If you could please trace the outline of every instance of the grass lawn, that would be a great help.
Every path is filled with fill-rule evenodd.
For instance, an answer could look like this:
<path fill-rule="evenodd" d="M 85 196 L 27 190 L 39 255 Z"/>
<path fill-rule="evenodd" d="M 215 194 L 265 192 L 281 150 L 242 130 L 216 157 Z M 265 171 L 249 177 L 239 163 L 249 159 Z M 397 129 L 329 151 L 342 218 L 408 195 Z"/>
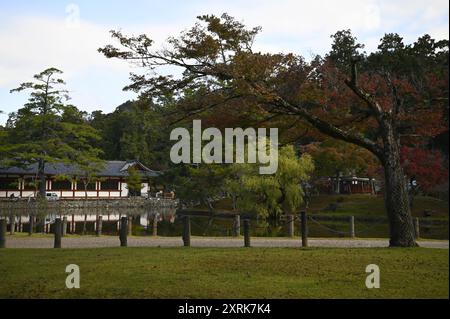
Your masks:
<path fill-rule="evenodd" d="M 356 194 L 351 195 L 326 195 L 312 196 L 308 212 L 315 214 L 328 215 L 333 215 L 373 217 L 385 217 L 387 216 L 384 204 L 384 200 L 382 195 Z M 431 212 L 431 216 L 426 217 L 429 219 L 449 219 L 449 204 L 447 201 L 425 196 L 415 196 L 412 212 L 413 217 L 424 217 L 423 211 L 427 211 Z M 231 210 L 231 200 L 227 198 L 216 202 L 216 208 L 220 210 Z M 334 211 L 326 211 L 327 207 L 332 203 L 338 203 L 338 208 Z"/>
<path fill-rule="evenodd" d="M 386 213 L 383 196 L 380 195 L 376 196 L 364 194 L 356 194 L 354 195 L 324 195 L 312 197 L 309 211 L 313 213 L 318 213 L 322 214 L 326 213 L 331 215 L 362 216 L 374 216 L 386 217 Z M 424 217 L 423 212 L 428 210 L 432 214 L 427 218 L 444 219 L 449 220 L 449 203 L 446 201 L 424 196 L 416 196 L 413 203 L 412 213 L 413 217 Z M 332 203 L 338 203 L 338 207 L 336 211 L 332 212 L 328 211 L 323 211 Z"/>
<path fill-rule="evenodd" d="M 237 248 L 218 249 L 200 248 L 127 248 L 78 249 L 4 249 L 0 251 L 0 298 L 203 298 L 449 298 L 449 250 L 417 248 L 409 249 L 376 248 L 346 249 Z M 69 264 L 80 265 L 81 289 L 66 289 L 65 284 L 65 267 Z M 373 263 L 380 267 L 381 277 L 381 289 L 369 289 L 365 288 L 366 266 Z"/>

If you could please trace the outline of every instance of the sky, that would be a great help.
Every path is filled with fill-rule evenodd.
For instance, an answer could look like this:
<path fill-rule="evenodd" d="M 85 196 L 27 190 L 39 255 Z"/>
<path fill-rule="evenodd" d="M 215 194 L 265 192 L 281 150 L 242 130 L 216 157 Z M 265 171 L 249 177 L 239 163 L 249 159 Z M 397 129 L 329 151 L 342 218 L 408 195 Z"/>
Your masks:
<path fill-rule="evenodd" d="M 350 29 L 360 42 L 365 44 L 367 53 L 376 50 L 380 38 L 386 33 L 399 33 L 406 43 L 412 43 L 420 36 L 427 33 L 437 40 L 449 38 L 449 4 L 447 0 L 243 0 L 127 0 L 85 0 L 81 1 L 21 0 L 10 1 L 0 0 L 0 111 L 0 124 L 4 124 L 9 113 L 18 110 L 28 99 L 27 92 L 9 93 L 21 83 L 32 80 L 32 76 L 49 67 L 55 67 L 64 71 L 63 77 L 71 96 L 71 103 L 86 111 L 101 110 L 105 113 L 113 111 L 119 104 L 136 97 L 135 93 L 125 92 L 121 89 L 129 83 L 129 73 L 137 69 L 124 61 L 107 59 L 96 50 L 107 44 L 116 44 L 110 37 L 109 30 L 119 30 L 128 35 L 146 34 L 155 41 L 155 47 L 162 46 L 167 37 L 174 36 L 193 25 L 198 15 L 228 13 L 249 27 L 262 26 L 262 31 L 256 39 L 254 47 L 255 51 L 276 53 L 280 52 L 301 54 L 307 58 L 315 54 L 325 54 L 331 49 L 330 35 L 339 30 Z"/>

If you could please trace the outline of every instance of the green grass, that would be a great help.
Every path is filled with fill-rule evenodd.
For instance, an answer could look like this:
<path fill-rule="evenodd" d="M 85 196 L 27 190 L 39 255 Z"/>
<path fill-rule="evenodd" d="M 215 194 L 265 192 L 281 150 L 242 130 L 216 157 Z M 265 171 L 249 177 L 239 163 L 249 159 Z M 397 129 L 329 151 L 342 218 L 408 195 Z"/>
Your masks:
<path fill-rule="evenodd" d="M 360 216 L 373 216 L 386 217 L 386 211 L 384 205 L 384 200 L 382 196 L 377 196 L 362 194 L 356 194 L 354 195 L 321 195 L 312 198 L 309 211 L 315 213 L 335 215 Z M 424 217 L 423 211 L 427 210 L 432 212 L 431 216 L 427 218 L 445 219 L 448 220 L 449 216 L 449 203 L 446 201 L 424 196 L 415 196 L 412 212 L 413 217 Z M 339 206 L 335 212 L 323 211 L 332 203 L 338 203 Z"/>
<path fill-rule="evenodd" d="M 383 195 L 355 194 L 353 195 L 325 195 L 313 196 L 310 203 L 309 212 L 324 215 L 333 215 L 375 217 L 386 217 L 386 212 L 384 204 Z M 423 212 L 427 210 L 433 212 L 429 218 L 444 219 L 449 220 L 449 204 L 447 201 L 425 196 L 415 196 L 412 212 L 413 217 L 424 217 Z M 231 200 L 227 198 L 217 202 L 215 206 L 217 210 L 231 210 Z M 326 208 L 333 203 L 338 203 L 339 207 L 336 211 L 326 211 Z"/>
<path fill-rule="evenodd" d="M 5 249 L 0 251 L 0 298 L 219 298 L 449 298 L 449 254 L 449 250 L 416 248 L 412 249 L 342 249 L 240 248 L 220 249 L 198 248 L 104 248 L 100 249 Z M 72 263 L 80 266 L 81 276 L 81 289 L 65 289 L 65 266 Z M 369 289 L 365 288 L 366 265 L 376 263 L 381 269 L 381 289 Z"/>

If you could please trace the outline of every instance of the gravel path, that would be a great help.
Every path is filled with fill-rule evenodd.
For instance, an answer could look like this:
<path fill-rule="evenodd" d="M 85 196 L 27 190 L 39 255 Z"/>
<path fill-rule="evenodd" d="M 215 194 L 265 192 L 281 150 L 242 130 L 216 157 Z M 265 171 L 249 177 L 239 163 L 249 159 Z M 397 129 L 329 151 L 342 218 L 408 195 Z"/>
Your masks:
<path fill-rule="evenodd" d="M 344 248 L 363 247 L 388 247 L 388 239 L 315 239 L 311 238 L 307 240 L 310 247 L 340 247 Z M 83 237 L 66 237 L 62 239 L 62 248 L 87 248 L 110 247 L 115 247 L 119 246 L 119 239 L 115 236 L 104 236 L 100 237 L 87 236 Z M 180 237 L 128 237 L 128 247 L 173 247 L 182 246 L 183 243 Z M 53 248 L 53 237 L 23 237 L 7 236 L 6 245 L 7 248 Z M 191 237 L 191 247 L 243 247 L 243 238 L 223 238 L 201 237 Z M 301 240 L 298 238 L 261 238 L 253 237 L 250 244 L 254 247 L 301 247 Z M 449 249 L 449 241 L 441 240 L 437 241 L 419 241 L 420 247 Z"/>

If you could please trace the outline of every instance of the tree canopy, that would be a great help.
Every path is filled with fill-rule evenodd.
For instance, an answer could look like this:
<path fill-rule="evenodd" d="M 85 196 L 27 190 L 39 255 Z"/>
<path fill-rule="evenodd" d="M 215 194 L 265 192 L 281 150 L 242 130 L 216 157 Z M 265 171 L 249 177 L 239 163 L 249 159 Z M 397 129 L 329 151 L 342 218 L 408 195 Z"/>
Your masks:
<path fill-rule="evenodd" d="M 238 104 L 241 113 L 266 121 L 278 116 L 300 119 L 327 136 L 365 148 L 378 159 L 384 170 L 386 204 L 391 230 L 390 244 L 394 246 L 416 246 L 404 174 L 400 157 L 401 144 L 409 141 L 417 143 L 448 130 L 448 40 L 435 42 L 427 34 L 412 45 L 404 45 L 400 36 L 391 33 L 381 39 L 378 51 L 367 55 L 350 30 L 339 31 L 333 37 L 332 51 L 324 57 L 316 57 L 311 62 L 296 54 L 271 54 L 252 51 L 252 44 L 260 28 L 248 28 L 225 13 L 221 17 L 206 15 L 197 17 L 199 21 L 190 29 L 168 40 L 164 49 L 154 49 L 152 39 L 146 35 L 128 37 L 117 31 L 112 31 L 112 36 L 120 42 L 120 47 L 108 45 L 98 50 L 107 57 L 123 59 L 135 63 L 152 72 L 143 75 L 131 74 L 131 85 L 125 87 L 153 100 L 175 99 L 179 111 L 189 116 L 211 111 L 219 106 Z M 163 66 L 180 67 L 182 75 L 178 77 L 157 72 Z M 428 121 L 422 121 L 426 114 Z"/>

